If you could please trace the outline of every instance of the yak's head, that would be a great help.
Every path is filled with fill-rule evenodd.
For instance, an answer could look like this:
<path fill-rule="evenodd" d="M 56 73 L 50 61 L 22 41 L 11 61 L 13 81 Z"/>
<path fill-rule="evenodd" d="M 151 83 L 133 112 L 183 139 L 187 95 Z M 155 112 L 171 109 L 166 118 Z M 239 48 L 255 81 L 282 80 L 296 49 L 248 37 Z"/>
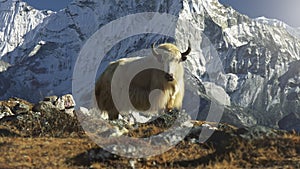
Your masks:
<path fill-rule="evenodd" d="M 186 60 L 189 53 L 190 53 L 191 49 L 190 45 L 190 41 L 188 41 L 188 49 L 184 52 L 182 53 L 174 44 L 168 43 L 161 44 L 157 47 L 155 47 L 155 42 L 152 47 L 152 51 L 153 55 L 157 58 L 157 60 L 163 67 L 165 73 L 165 77 L 167 81 L 173 81 L 174 79 L 174 75 L 176 72 L 179 66 L 182 66 L 182 62 Z"/>

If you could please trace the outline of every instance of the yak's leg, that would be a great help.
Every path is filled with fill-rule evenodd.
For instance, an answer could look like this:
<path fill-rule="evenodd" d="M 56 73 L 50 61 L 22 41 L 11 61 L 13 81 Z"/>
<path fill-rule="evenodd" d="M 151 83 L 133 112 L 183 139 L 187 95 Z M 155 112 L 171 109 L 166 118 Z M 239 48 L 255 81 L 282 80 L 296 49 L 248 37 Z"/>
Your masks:
<path fill-rule="evenodd" d="M 172 111 L 173 108 L 176 108 L 175 104 L 176 102 L 177 96 L 178 98 L 179 89 L 177 85 L 174 85 L 173 88 L 173 92 L 170 93 L 170 98 L 167 104 L 167 109 L 168 111 Z"/>
<path fill-rule="evenodd" d="M 114 107 L 113 109 L 112 109 L 108 111 L 106 112 L 108 112 L 109 120 L 114 120 L 118 119 L 119 115 L 118 109 L 117 111 Z"/>

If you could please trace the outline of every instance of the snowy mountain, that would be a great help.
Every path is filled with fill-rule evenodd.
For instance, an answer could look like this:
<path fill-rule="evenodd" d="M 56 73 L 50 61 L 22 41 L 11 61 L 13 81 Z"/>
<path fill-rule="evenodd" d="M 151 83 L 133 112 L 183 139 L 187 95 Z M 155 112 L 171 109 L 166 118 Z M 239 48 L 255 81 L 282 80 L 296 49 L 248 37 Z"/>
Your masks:
<path fill-rule="evenodd" d="M 264 17 L 261 17 L 254 19 L 261 23 L 263 24 L 267 24 L 272 26 L 279 27 L 286 29 L 291 35 L 300 39 L 300 29 L 298 28 L 296 28 L 292 27 L 281 21 L 276 19 L 271 19 Z"/>
<path fill-rule="evenodd" d="M 0 16 L 1 20 L 0 27 L 0 59 L 6 54 L 13 51 L 19 46 L 23 45 L 24 39 L 24 34 L 29 38 L 30 35 L 33 40 L 36 34 L 30 32 L 34 29 L 40 29 L 39 25 L 43 22 L 43 20 L 53 13 L 50 11 L 40 11 L 35 9 L 23 2 L 18 1 L 14 0 L 0 0 Z"/>
<path fill-rule="evenodd" d="M 215 99 L 226 105 L 226 111 L 224 115 L 224 121 L 235 123 L 248 126 L 258 124 L 270 126 L 277 126 L 277 122 L 285 116 L 291 113 L 300 113 L 300 60 L 300 42 L 295 29 L 286 26 L 282 23 L 263 18 L 252 19 L 220 4 L 217 0 L 176 0 L 172 1 L 166 0 L 157 1 L 151 0 L 137 0 L 133 1 L 113 0 L 109 1 L 99 0 L 75 0 L 67 8 L 56 13 L 35 10 L 22 2 L 9 0 L 0 1 L 1 20 L 6 20 L 0 24 L 1 51 L 2 61 L 9 63 L 11 67 L 0 74 L 0 98 L 4 99 L 15 96 L 27 99 L 31 101 L 38 101 L 44 96 L 65 94 L 72 92 L 72 74 L 76 60 L 81 49 L 85 43 L 97 30 L 115 19 L 132 14 L 146 12 L 157 12 L 171 14 L 181 19 L 187 20 L 194 29 L 200 30 L 202 34 L 190 34 L 190 28 L 178 23 L 173 31 L 176 43 L 183 51 L 186 47 L 188 38 L 192 43 L 193 48 L 198 50 L 192 51 L 191 57 L 186 64 L 187 71 L 192 72 L 195 77 L 202 80 L 205 88 L 212 84 L 208 80 L 208 72 L 212 70 L 215 62 L 208 56 L 213 55 L 213 51 L 209 49 L 205 39 L 209 40 L 220 58 L 225 72 L 215 72 L 217 91 L 224 94 L 224 98 Z M 155 41 L 172 41 L 172 39 L 156 34 L 147 34 L 131 37 L 122 41 L 112 48 L 107 55 L 106 60 L 101 66 L 105 67 L 107 63 L 121 57 L 127 57 L 129 53 L 146 48 Z M 202 53 L 203 57 L 198 57 L 197 52 Z M 130 29 L 124 26 L 123 30 Z"/>

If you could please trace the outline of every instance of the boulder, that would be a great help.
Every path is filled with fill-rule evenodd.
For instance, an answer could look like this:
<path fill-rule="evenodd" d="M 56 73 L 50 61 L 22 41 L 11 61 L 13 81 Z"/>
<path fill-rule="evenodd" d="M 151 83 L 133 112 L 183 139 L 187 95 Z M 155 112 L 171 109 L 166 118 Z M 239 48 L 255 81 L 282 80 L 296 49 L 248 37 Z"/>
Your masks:
<path fill-rule="evenodd" d="M 32 108 L 32 111 L 37 112 L 49 112 L 53 111 L 53 109 L 61 111 L 66 113 L 72 116 L 74 116 L 74 109 L 75 105 L 76 105 L 72 95 L 70 94 L 66 94 L 61 97 L 53 96 L 46 97 Z"/>
<path fill-rule="evenodd" d="M 50 112 L 54 109 L 58 109 L 56 107 L 52 102 L 48 101 L 40 101 L 38 104 L 34 105 L 33 109 L 32 107 L 32 111 L 37 112 Z"/>
<path fill-rule="evenodd" d="M 48 96 L 44 98 L 43 101 L 48 101 L 54 103 L 57 101 L 58 97 L 56 96 Z"/>
<path fill-rule="evenodd" d="M 0 119 L 1 119 L 5 117 L 14 115 L 10 109 L 9 107 L 5 106 L 0 106 Z"/>
<path fill-rule="evenodd" d="M 60 110 L 62 111 L 62 110 L 66 112 L 64 113 L 70 114 L 68 115 L 74 116 L 74 108 L 76 104 L 75 103 L 73 96 L 71 94 L 67 94 L 65 95 L 64 95 L 55 102 L 55 106 Z"/>

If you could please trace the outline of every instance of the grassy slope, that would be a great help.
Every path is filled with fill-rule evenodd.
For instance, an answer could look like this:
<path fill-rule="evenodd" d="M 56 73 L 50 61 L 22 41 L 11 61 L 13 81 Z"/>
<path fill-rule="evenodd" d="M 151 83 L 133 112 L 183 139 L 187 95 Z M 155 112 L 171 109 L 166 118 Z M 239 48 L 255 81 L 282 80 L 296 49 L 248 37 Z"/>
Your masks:
<path fill-rule="evenodd" d="M 192 168 L 247 168 L 251 167 L 258 168 L 300 168 L 300 136 L 292 134 L 285 134 L 279 137 L 269 138 L 265 138 L 257 140 L 248 141 L 237 137 L 226 137 L 220 132 L 216 132 L 208 142 L 203 144 L 197 143 L 193 143 L 187 139 L 181 142 L 175 147 L 161 155 L 144 159 L 129 159 L 110 154 L 105 158 L 97 158 L 95 154 L 108 154 L 104 150 L 100 148 L 87 137 L 60 138 L 46 137 L 25 138 L 23 137 L 0 137 L 0 168 L 16 168 L 25 167 L 43 168 L 47 167 L 54 168 L 86 168 L 92 166 L 95 168 L 130 168 L 133 162 L 136 168 L 163 168 L 167 167 L 176 168 L 181 168 L 185 167 Z"/>

